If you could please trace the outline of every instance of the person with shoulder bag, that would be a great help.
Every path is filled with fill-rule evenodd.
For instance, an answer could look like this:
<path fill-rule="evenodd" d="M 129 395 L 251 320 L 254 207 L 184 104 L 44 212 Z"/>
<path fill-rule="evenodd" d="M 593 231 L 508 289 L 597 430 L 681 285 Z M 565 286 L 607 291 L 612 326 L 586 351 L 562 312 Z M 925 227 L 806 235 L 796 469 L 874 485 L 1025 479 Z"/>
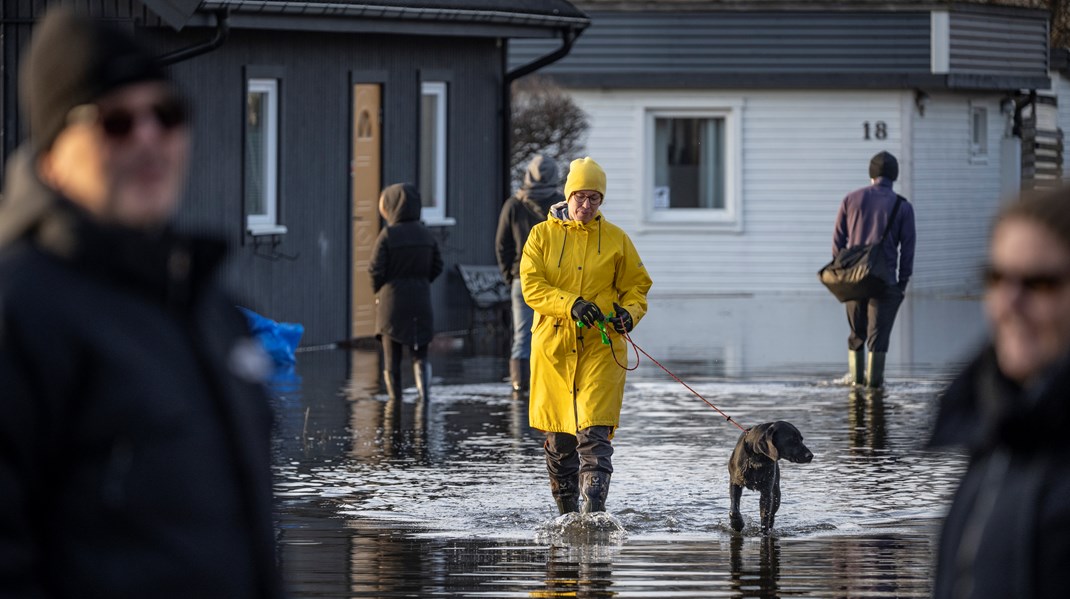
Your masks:
<path fill-rule="evenodd" d="M 852 383 L 876 388 L 883 385 L 885 362 L 894 321 L 912 273 L 915 244 L 914 212 L 911 203 L 891 189 L 899 173 L 898 162 L 892 154 L 882 151 L 871 158 L 869 169 L 871 185 L 854 191 L 847 195 L 840 206 L 833 237 L 833 261 L 818 273 L 821 279 L 845 306 L 851 331 L 848 338 L 849 379 Z M 868 341 L 868 362 L 863 354 Z"/>

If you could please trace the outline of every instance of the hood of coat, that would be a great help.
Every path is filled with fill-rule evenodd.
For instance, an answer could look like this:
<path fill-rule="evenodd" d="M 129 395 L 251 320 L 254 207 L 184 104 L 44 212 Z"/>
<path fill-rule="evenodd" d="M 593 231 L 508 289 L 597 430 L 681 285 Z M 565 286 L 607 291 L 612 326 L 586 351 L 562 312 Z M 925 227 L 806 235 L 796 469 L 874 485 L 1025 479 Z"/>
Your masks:
<path fill-rule="evenodd" d="M 34 228 L 57 202 L 58 196 L 40 181 L 33 168 L 33 155 L 29 147 L 23 146 L 8 161 L 5 174 L 5 185 L 0 202 L 0 249 L 8 246 Z"/>
<path fill-rule="evenodd" d="M 545 215 L 552 204 L 562 196 L 557 188 L 559 182 L 558 165 L 551 159 L 542 155 L 537 155 L 529 164 L 525 173 L 523 186 L 516 193 L 516 197 L 527 204 L 533 204 L 537 207 L 536 212 Z"/>
<path fill-rule="evenodd" d="M 384 189 L 380 197 L 379 212 L 390 226 L 403 222 L 420 220 L 422 207 L 421 197 L 415 185 L 408 183 L 401 183 L 391 185 Z"/>
<path fill-rule="evenodd" d="M 576 227 L 593 226 L 602 220 L 602 216 L 600 210 L 591 221 L 587 223 L 583 223 L 575 220 L 569 215 L 568 202 L 565 200 L 552 205 L 548 213 L 550 221 L 559 221 L 562 225 Z"/>

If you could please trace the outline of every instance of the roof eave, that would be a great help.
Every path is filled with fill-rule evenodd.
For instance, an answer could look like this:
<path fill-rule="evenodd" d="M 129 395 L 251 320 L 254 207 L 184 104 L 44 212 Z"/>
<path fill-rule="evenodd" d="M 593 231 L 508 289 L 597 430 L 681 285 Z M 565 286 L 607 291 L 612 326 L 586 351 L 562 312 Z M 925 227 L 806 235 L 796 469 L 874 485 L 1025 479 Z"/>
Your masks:
<path fill-rule="evenodd" d="M 583 30 L 590 25 L 590 19 L 586 17 L 551 15 L 502 11 L 386 6 L 369 3 L 361 4 L 343 4 L 327 2 L 310 2 L 286 0 L 206 0 L 200 5 L 199 14 L 225 8 L 229 9 L 232 16 L 232 26 L 236 28 L 251 27 L 271 29 L 354 31 L 383 30 L 383 25 L 388 23 L 390 32 L 423 34 L 436 32 L 436 28 L 454 29 L 460 34 L 502 37 L 538 37 L 551 36 L 563 29 Z M 339 21 L 331 25 L 326 19 Z M 285 20 L 271 17 L 287 17 Z"/>

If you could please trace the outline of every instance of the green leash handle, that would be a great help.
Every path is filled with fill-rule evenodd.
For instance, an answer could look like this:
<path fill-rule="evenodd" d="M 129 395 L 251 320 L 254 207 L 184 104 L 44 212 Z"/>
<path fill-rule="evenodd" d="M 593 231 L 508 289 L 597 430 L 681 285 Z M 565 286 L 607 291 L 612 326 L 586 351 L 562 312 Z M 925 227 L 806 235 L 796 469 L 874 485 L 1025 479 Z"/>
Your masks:
<path fill-rule="evenodd" d="M 611 312 L 603 318 L 605 319 L 597 322 L 597 326 L 600 331 L 602 340 L 602 344 L 610 345 L 610 341 L 605 326 L 605 321 L 613 318 L 614 314 L 615 313 Z M 582 328 L 586 327 L 582 321 L 576 321 L 577 328 Z"/>

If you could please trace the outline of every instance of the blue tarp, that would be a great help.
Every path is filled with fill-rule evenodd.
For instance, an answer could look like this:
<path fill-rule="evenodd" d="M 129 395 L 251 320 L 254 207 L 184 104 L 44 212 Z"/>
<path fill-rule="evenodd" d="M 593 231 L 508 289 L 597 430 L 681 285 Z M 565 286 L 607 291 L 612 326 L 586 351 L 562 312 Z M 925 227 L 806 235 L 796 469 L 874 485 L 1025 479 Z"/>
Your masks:
<path fill-rule="evenodd" d="M 295 351 L 304 332 L 303 324 L 295 323 L 275 322 L 248 309 L 238 306 L 239 310 L 246 316 L 251 332 L 260 342 L 264 349 L 272 358 L 276 365 L 291 365 L 296 362 Z"/>

